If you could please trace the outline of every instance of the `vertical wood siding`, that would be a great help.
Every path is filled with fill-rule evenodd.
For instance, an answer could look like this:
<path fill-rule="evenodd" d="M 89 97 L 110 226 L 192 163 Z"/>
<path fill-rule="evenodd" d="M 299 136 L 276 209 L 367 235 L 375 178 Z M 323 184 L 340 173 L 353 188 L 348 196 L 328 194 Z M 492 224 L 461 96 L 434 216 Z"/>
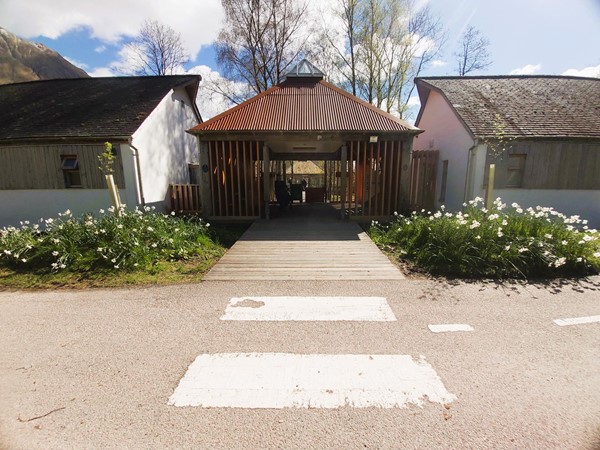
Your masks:
<path fill-rule="evenodd" d="M 263 210 L 262 201 L 263 196 L 262 177 L 263 170 L 262 165 L 262 143 L 257 141 L 209 141 L 208 145 L 210 182 L 213 206 L 213 215 L 223 217 L 253 217 L 260 216 Z"/>
<path fill-rule="evenodd" d="M 600 189 L 600 144 L 556 141 L 514 142 L 508 154 L 526 154 L 522 185 L 523 189 L 554 189 L 577 190 L 595 190 Z M 486 173 L 490 163 L 496 164 L 496 170 L 494 188 L 499 189 L 507 188 L 508 156 L 495 158 L 488 154 L 486 166 Z"/>
<path fill-rule="evenodd" d="M 103 144 L 57 144 L 59 145 L 4 146 L 0 148 L 0 189 L 6 190 L 29 189 L 66 189 L 61 163 L 61 155 L 76 155 L 83 188 L 92 189 L 107 188 L 104 176 L 99 169 L 98 157 L 104 150 Z M 125 188 L 124 176 L 120 151 L 118 144 L 114 144 L 117 151 L 114 177 L 118 188 Z"/>

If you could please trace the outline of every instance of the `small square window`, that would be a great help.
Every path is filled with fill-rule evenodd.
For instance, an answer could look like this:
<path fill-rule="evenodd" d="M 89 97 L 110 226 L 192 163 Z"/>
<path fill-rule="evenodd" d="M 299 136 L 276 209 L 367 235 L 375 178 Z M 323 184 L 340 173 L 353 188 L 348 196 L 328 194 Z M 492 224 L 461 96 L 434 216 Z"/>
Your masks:
<path fill-rule="evenodd" d="M 78 168 L 78 161 L 76 156 L 62 156 L 61 167 L 61 169 L 66 170 L 77 170 Z"/>
<path fill-rule="evenodd" d="M 81 175 L 79 169 L 77 156 L 73 155 L 61 155 L 61 167 L 66 188 L 82 187 Z"/>

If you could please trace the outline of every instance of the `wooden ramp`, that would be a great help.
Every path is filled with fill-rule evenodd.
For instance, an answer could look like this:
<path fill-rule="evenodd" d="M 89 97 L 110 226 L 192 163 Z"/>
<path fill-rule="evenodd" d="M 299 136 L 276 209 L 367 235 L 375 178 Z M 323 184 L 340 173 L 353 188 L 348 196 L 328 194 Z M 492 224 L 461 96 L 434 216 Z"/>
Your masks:
<path fill-rule="evenodd" d="M 234 245 L 206 275 L 203 280 L 394 280 L 405 279 L 400 271 L 377 247 L 356 223 L 345 221 L 313 218 L 304 220 L 292 220 L 277 219 L 269 221 L 262 220 L 256 221 Z"/>

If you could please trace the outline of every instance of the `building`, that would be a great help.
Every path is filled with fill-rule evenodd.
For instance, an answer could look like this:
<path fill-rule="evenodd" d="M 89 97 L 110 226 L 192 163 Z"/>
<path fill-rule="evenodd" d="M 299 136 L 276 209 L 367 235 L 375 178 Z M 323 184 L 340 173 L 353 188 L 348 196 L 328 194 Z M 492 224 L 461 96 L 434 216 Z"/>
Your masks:
<path fill-rule="evenodd" d="M 274 181 L 278 176 L 283 178 L 291 161 L 323 161 L 326 174 L 324 201 L 336 205 L 340 210 L 340 216 L 363 219 L 388 216 L 407 205 L 411 145 L 413 138 L 420 130 L 326 82 L 323 73 L 304 59 L 288 73 L 285 80 L 245 102 L 189 130 L 198 137 L 202 170 L 200 184 L 205 215 L 215 218 L 248 218 L 269 217 L 270 207 L 274 201 Z"/>
<path fill-rule="evenodd" d="M 463 202 L 485 194 L 489 164 L 495 164 L 494 197 L 500 197 L 508 204 L 516 202 L 523 206 L 550 206 L 566 214 L 578 214 L 600 227 L 600 79 L 559 76 L 487 76 L 483 77 L 433 77 L 417 78 L 416 83 L 421 103 L 416 125 L 425 130 L 414 142 L 414 151 L 439 150 L 435 191 L 435 207 L 445 204 L 450 210 L 460 210 Z"/>
<path fill-rule="evenodd" d="M 100 170 L 97 157 L 104 149 L 104 142 L 111 142 L 116 155 L 115 180 L 123 203 L 130 207 L 146 205 L 165 211 L 168 200 L 168 189 L 170 183 L 190 183 L 197 173 L 198 153 L 195 140 L 185 131 L 202 121 L 195 103 L 200 77 L 195 75 L 180 76 L 87 78 L 38 81 L 0 86 L 0 214 L 0 226 L 15 225 L 24 220 L 36 221 L 69 209 L 75 214 L 95 212 L 110 205 L 106 182 Z"/>

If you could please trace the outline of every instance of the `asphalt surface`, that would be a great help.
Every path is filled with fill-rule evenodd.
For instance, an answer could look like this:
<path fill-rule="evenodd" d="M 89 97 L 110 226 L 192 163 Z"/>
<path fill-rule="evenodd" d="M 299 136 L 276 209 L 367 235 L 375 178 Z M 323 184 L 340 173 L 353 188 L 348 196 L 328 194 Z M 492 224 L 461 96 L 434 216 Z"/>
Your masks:
<path fill-rule="evenodd" d="M 208 282 L 200 284 L 139 289 L 35 292 L 0 292 L 0 447 L 8 449 L 129 448 L 209 448 L 214 449 L 303 448 L 344 449 L 365 448 L 600 449 L 600 327 L 598 323 L 559 327 L 553 319 L 600 315 L 600 276 L 586 281 L 522 285 L 412 280 L 381 282 Z M 192 361 L 201 353 L 278 352 L 309 354 L 399 354 L 425 357 L 457 400 L 446 407 L 426 401 L 423 407 L 387 409 L 234 409 L 167 406 L 167 401 Z M 398 322 L 237 322 L 220 320 L 230 297 L 296 295 L 386 296 Z M 473 332 L 431 333 L 428 324 L 465 323 L 475 328 Z"/>

